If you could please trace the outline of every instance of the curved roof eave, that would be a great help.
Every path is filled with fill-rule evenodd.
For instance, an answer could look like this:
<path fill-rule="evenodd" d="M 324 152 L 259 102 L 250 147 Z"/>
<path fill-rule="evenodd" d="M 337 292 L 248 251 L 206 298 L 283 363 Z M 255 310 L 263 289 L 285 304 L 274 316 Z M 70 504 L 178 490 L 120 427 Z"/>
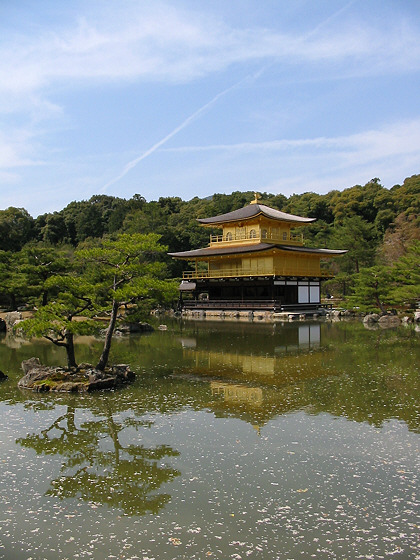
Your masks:
<path fill-rule="evenodd" d="M 174 258 L 189 258 L 219 256 L 255 252 L 259 252 L 275 248 L 275 245 L 266 243 L 260 243 L 255 245 L 228 247 L 209 247 L 175 253 L 167 253 Z"/>
<path fill-rule="evenodd" d="M 339 256 L 347 253 L 347 250 L 337 250 L 309 248 L 299 246 L 283 245 L 277 245 L 266 243 L 257 243 L 259 244 L 245 246 L 223 247 L 219 248 L 215 247 L 210 247 L 175 253 L 167 253 L 174 258 L 189 259 L 228 255 L 240 254 L 266 251 L 271 250 L 278 250 L 292 252 L 315 254 L 326 256 Z"/>
<path fill-rule="evenodd" d="M 208 218 L 198 219 L 198 222 L 203 225 L 209 225 L 209 226 L 232 222 L 247 220 L 251 219 L 260 215 L 279 221 L 283 221 L 297 223 L 313 223 L 317 218 L 308 218 L 294 215 L 279 211 L 264 205 L 258 204 L 249 204 L 249 205 L 234 211 L 224 214 Z"/>

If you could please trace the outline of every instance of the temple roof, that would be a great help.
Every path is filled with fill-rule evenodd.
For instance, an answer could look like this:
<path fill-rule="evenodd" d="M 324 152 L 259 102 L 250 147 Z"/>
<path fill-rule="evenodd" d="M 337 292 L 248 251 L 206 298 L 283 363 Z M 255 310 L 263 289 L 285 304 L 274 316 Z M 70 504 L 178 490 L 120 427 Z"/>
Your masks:
<path fill-rule="evenodd" d="M 258 244 L 243 246 L 221 247 L 209 247 L 187 251 L 174 253 L 168 253 L 171 257 L 178 258 L 191 259 L 195 258 L 227 255 L 260 252 L 266 251 L 274 249 L 291 252 L 306 253 L 330 256 L 335 256 L 345 254 L 347 250 L 337 250 L 310 248 L 298 246 L 284 245 L 277 245 L 269 243 L 258 243 Z"/>
<path fill-rule="evenodd" d="M 268 218 L 283 222 L 308 223 L 314 222 L 317 218 L 307 218 L 285 213 L 261 204 L 253 203 L 237 210 L 216 216 L 197 220 L 201 225 L 213 225 L 246 220 L 262 215 Z"/>

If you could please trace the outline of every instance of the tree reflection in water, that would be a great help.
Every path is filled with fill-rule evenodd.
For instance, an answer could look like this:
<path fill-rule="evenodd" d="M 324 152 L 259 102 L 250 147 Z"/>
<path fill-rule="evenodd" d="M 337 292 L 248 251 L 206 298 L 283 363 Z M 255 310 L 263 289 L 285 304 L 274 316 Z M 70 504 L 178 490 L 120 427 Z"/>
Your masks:
<path fill-rule="evenodd" d="M 156 492 L 162 485 L 171 481 L 182 473 L 161 462 L 166 458 L 179 456 L 179 452 L 166 445 L 148 447 L 133 444 L 123 445 L 121 434 L 127 428 L 149 427 L 154 423 L 129 417 L 117 422 L 113 416 L 110 403 L 106 402 L 102 408 L 103 419 L 84 421 L 78 426 L 76 420 L 76 407 L 68 404 L 66 413 L 60 416 L 47 428 L 36 434 L 31 434 L 17 441 L 21 446 L 35 450 L 38 454 L 53 455 L 62 455 L 65 459 L 61 468 L 62 476 L 51 481 L 51 488 L 47 491 L 47 495 L 65 499 L 77 497 L 89 502 L 122 509 L 126 515 L 142 515 L 148 513 L 157 513 L 171 498 L 170 494 Z"/>

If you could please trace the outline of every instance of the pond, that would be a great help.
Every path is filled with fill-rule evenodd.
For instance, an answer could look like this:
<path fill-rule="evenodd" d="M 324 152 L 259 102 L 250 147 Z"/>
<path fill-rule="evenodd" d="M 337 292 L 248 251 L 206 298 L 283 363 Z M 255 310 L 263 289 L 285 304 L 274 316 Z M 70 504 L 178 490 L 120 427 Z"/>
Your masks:
<path fill-rule="evenodd" d="M 292 560 L 300 558 L 374 559 L 383 558 L 419 559 L 419 505 L 416 493 L 419 471 L 420 416 L 419 335 L 412 326 L 386 330 L 368 330 L 359 322 L 303 322 L 282 324 L 164 321 L 168 329 L 114 339 L 111 362 L 130 364 L 137 374 L 135 384 L 118 391 L 82 395 L 33 393 L 17 389 L 21 361 L 36 355 L 46 364 L 65 364 L 63 351 L 43 341 L 30 342 L 6 336 L 0 340 L 0 369 L 10 376 L 0 386 L 0 557 L 7 560 L 138 559 L 267 559 Z M 91 338 L 77 340 L 76 359 L 93 362 L 99 354 L 101 341 Z"/>

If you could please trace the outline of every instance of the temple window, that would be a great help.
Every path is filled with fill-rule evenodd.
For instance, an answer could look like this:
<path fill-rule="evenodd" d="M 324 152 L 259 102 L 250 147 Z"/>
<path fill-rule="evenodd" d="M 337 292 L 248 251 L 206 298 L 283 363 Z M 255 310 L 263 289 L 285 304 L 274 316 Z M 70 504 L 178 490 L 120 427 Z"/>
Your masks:
<path fill-rule="evenodd" d="M 257 233 L 255 229 L 251 229 L 249 233 L 249 237 L 252 239 L 257 237 Z"/>
<path fill-rule="evenodd" d="M 263 229 L 261 233 L 261 237 L 265 239 L 269 236 L 268 235 L 267 229 Z"/>

